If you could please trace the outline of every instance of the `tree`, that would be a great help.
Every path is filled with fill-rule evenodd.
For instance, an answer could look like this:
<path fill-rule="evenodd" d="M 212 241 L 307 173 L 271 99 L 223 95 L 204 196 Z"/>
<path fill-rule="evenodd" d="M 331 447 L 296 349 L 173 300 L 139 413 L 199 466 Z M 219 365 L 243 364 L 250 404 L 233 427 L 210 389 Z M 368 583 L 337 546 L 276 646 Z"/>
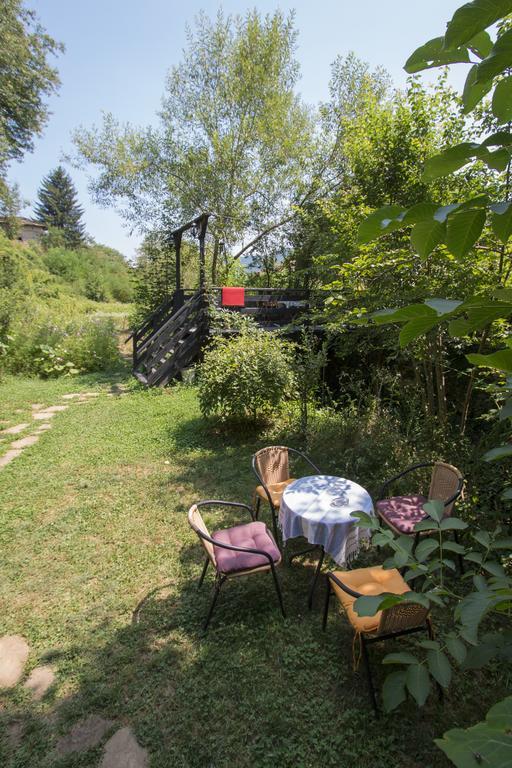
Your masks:
<path fill-rule="evenodd" d="M 46 98 L 56 91 L 59 81 L 57 70 L 49 63 L 49 59 L 63 50 L 63 46 L 50 37 L 38 22 L 34 12 L 23 7 L 21 0 L 0 0 L 0 198 L 5 199 L 9 194 L 9 189 L 5 178 L 8 164 L 12 159 L 20 159 L 25 152 L 32 150 L 34 136 L 40 135 L 49 115 Z"/>
<path fill-rule="evenodd" d="M 38 193 L 39 202 L 35 210 L 37 219 L 48 226 L 62 231 L 66 244 L 70 247 L 76 247 L 82 244 L 85 238 L 84 226 L 82 222 L 83 210 L 77 202 L 77 193 L 70 176 L 62 166 L 59 166 L 44 178 Z"/>
<path fill-rule="evenodd" d="M 296 33 L 293 26 L 293 15 L 285 17 L 280 11 L 262 18 L 256 10 L 242 16 L 224 16 L 221 11 L 213 22 L 200 13 L 194 30 L 188 30 L 188 43 L 182 63 L 171 69 L 167 78 L 159 127 L 140 130 L 129 125 L 121 125 L 110 115 L 106 116 L 101 129 L 79 130 L 75 135 L 79 162 L 95 165 L 100 174 L 90 183 L 93 195 L 99 203 L 120 205 L 126 218 L 140 230 L 170 228 L 202 211 L 213 212 L 210 222 L 212 281 L 216 280 L 221 252 L 234 261 L 295 214 L 291 204 L 300 202 L 308 192 L 307 181 L 313 149 L 311 116 L 294 91 L 299 73 L 295 55 Z"/>

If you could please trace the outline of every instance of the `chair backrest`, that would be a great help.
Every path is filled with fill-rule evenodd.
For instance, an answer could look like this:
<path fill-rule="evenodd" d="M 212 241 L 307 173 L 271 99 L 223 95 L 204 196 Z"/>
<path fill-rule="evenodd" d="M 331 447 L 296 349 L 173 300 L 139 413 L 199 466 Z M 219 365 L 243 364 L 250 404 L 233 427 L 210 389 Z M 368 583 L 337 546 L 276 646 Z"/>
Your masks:
<path fill-rule="evenodd" d="M 429 612 L 429 609 L 414 603 L 406 602 L 402 602 L 390 608 L 383 610 L 380 619 L 378 631 L 378 635 L 391 634 L 410 629 L 414 629 L 424 625 Z"/>
<path fill-rule="evenodd" d="M 264 484 L 268 486 L 272 484 L 283 482 L 289 479 L 289 457 L 288 448 L 284 446 L 269 446 L 258 451 L 255 455 L 255 466 Z"/>
<path fill-rule="evenodd" d="M 452 497 L 461 487 L 463 476 L 456 467 L 443 462 L 437 461 L 433 468 L 429 492 L 428 500 L 436 500 L 445 501 Z M 451 516 L 455 500 L 445 507 L 444 516 Z"/>
<path fill-rule="evenodd" d="M 211 542 L 204 539 L 200 534 L 200 532 L 208 536 L 210 536 L 209 532 L 199 511 L 197 505 L 193 505 L 188 512 L 188 521 L 191 527 L 197 534 L 205 550 L 213 565 L 216 567 L 216 560 L 214 547 Z"/>

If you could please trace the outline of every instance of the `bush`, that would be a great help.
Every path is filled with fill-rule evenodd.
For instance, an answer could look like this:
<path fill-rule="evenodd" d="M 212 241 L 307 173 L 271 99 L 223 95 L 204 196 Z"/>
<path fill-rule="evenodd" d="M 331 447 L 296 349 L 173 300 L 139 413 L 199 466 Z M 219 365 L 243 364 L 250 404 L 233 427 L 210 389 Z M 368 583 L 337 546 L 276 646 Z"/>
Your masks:
<path fill-rule="evenodd" d="M 292 394 L 293 388 L 292 357 L 292 347 L 274 334 L 263 331 L 245 332 L 233 338 L 218 337 L 214 344 L 206 353 L 199 370 L 199 399 L 201 411 L 205 417 L 215 413 L 223 418 L 248 419 L 254 420 L 266 415 L 273 409 L 278 407 L 286 396 Z"/>

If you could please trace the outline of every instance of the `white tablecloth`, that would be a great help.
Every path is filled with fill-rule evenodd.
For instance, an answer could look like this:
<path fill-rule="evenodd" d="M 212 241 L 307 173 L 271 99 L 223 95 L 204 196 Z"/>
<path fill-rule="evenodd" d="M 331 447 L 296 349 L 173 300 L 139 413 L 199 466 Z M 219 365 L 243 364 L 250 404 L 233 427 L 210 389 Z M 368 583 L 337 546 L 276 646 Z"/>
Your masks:
<path fill-rule="evenodd" d="M 318 475 L 301 478 L 288 485 L 283 494 L 280 507 L 280 520 L 284 543 L 287 539 L 303 536 L 312 544 L 321 545 L 339 565 L 344 565 L 357 554 L 363 541 L 369 540 L 369 529 L 354 526 L 355 519 L 350 516 L 352 512 L 359 510 L 372 515 L 374 511 L 372 500 L 368 492 L 355 482 L 335 476 Z"/>

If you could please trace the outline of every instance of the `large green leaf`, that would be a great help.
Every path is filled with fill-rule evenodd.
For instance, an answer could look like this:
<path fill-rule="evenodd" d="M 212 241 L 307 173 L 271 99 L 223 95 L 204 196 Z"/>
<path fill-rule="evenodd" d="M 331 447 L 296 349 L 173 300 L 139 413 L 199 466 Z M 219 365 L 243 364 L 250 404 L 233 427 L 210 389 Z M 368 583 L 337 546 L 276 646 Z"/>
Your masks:
<path fill-rule="evenodd" d="M 480 149 L 480 144 L 473 142 L 463 142 L 448 148 L 442 152 L 428 159 L 425 164 L 422 179 L 429 181 L 450 174 L 467 164 L 470 160 Z"/>
<path fill-rule="evenodd" d="M 440 650 L 429 650 L 427 653 L 427 660 L 430 673 L 439 684 L 444 687 L 448 687 L 451 681 L 452 672 L 450 663 L 445 653 Z"/>
<path fill-rule="evenodd" d="M 476 81 L 477 75 L 477 65 L 475 64 L 469 71 L 465 81 L 462 96 L 463 105 L 464 109 L 463 110 L 466 114 L 472 111 L 474 108 L 484 97 L 490 90 L 492 86 L 492 81 L 478 82 Z"/>
<path fill-rule="evenodd" d="M 512 30 L 509 30 L 497 39 L 489 55 L 477 65 L 477 70 L 475 82 L 485 82 L 506 71 L 510 67 L 512 59 Z"/>
<path fill-rule="evenodd" d="M 382 691 L 384 708 L 386 712 L 390 712 L 400 705 L 406 699 L 405 682 L 406 675 L 404 671 L 396 671 L 387 676 L 384 683 Z"/>
<path fill-rule="evenodd" d="M 456 257 L 461 258 L 467 254 L 480 236 L 486 220 L 486 212 L 482 209 L 471 209 L 467 210 L 458 211 L 449 216 L 447 223 L 446 242 L 449 251 Z"/>
<path fill-rule="evenodd" d="M 439 500 L 432 500 L 427 502 L 423 505 L 423 509 L 430 518 L 434 520 L 439 524 L 443 518 L 444 514 L 444 503 Z"/>
<path fill-rule="evenodd" d="M 467 652 L 466 646 L 464 644 L 456 635 L 451 633 L 445 637 L 445 643 L 448 650 L 451 655 L 457 663 L 462 664 L 466 658 Z"/>
<path fill-rule="evenodd" d="M 392 206 L 386 206 L 379 209 L 366 217 L 360 224 L 358 238 L 360 243 L 366 243 L 371 241 L 384 234 L 391 232 L 402 225 L 401 217 L 405 216 L 405 210 L 399 206 L 394 205 Z"/>
<path fill-rule="evenodd" d="M 458 768 L 510 768 L 512 749 L 512 736 L 510 732 L 510 725 L 512 721 L 512 697 L 508 697 L 494 706 L 489 712 L 485 723 L 480 723 L 468 729 L 453 729 L 445 733 L 442 739 L 436 739 L 435 743 Z"/>
<path fill-rule="evenodd" d="M 432 219 L 439 206 L 434 203 L 421 202 L 412 206 L 407 211 L 403 219 L 403 224 L 415 224 L 419 222 Z"/>
<path fill-rule="evenodd" d="M 467 355 L 468 361 L 477 366 L 494 368 L 498 370 L 512 373 L 512 349 L 506 348 L 487 355 L 479 354 L 473 354 Z"/>
<path fill-rule="evenodd" d="M 412 341 L 426 333 L 438 324 L 439 321 L 437 315 L 433 320 L 432 317 L 419 317 L 408 322 L 401 330 L 399 336 L 399 343 L 402 348 L 406 346 Z"/>
<path fill-rule="evenodd" d="M 490 205 L 491 215 L 491 225 L 494 232 L 505 245 L 512 234 L 512 202 L 502 202 Z"/>
<path fill-rule="evenodd" d="M 407 651 L 400 651 L 402 652 L 388 653 L 383 660 L 383 664 L 417 664 L 418 660 L 413 654 Z"/>
<path fill-rule="evenodd" d="M 445 225 L 434 219 L 417 222 L 411 231 L 411 242 L 413 247 L 422 258 L 425 258 L 443 241 L 445 233 Z"/>
<path fill-rule="evenodd" d="M 452 18 L 448 23 L 444 39 L 444 44 L 447 49 L 452 49 L 468 42 L 478 34 L 512 11 L 512 0 L 474 0 L 463 5 L 456 10 Z"/>
<path fill-rule="evenodd" d="M 512 444 L 507 444 L 488 450 L 483 456 L 484 461 L 491 461 L 498 460 L 512 456 Z"/>
<path fill-rule="evenodd" d="M 405 679 L 407 688 L 416 701 L 419 706 L 423 706 L 428 696 L 431 687 L 430 678 L 427 669 L 423 664 L 411 664 L 407 670 Z"/>
<path fill-rule="evenodd" d="M 496 86 L 492 100 L 492 109 L 495 116 L 503 123 L 509 122 L 512 118 L 512 77 L 508 76 L 501 80 Z"/>
<path fill-rule="evenodd" d="M 422 562 L 427 559 L 432 552 L 439 548 L 439 540 L 428 538 L 421 541 L 416 548 L 414 555 L 416 559 L 420 562 Z"/>
<path fill-rule="evenodd" d="M 427 69 L 446 65 L 454 63 L 470 63 L 470 58 L 467 46 L 457 47 L 453 46 L 450 50 L 444 50 L 444 37 L 438 37 L 430 40 L 415 50 L 407 60 L 404 67 L 405 71 L 410 74 Z"/>

